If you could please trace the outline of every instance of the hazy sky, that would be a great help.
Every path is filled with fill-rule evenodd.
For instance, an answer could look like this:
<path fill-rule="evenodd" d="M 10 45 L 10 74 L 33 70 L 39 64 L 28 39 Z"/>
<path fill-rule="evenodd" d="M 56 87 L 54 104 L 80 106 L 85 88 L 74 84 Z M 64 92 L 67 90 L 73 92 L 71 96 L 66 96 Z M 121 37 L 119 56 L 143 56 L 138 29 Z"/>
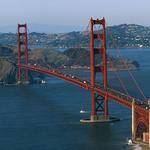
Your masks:
<path fill-rule="evenodd" d="M 94 18 L 100 18 L 104 16 L 107 21 L 107 25 L 110 25 L 126 23 L 135 23 L 150 26 L 150 0 L 0 0 L 0 32 L 4 31 L 8 29 L 12 30 L 12 27 L 15 27 L 18 22 L 22 23 L 26 22 L 33 28 L 37 29 L 42 30 L 42 26 L 46 28 L 51 25 L 66 26 L 72 26 L 72 28 L 75 26 L 86 26 L 91 16 Z"/>

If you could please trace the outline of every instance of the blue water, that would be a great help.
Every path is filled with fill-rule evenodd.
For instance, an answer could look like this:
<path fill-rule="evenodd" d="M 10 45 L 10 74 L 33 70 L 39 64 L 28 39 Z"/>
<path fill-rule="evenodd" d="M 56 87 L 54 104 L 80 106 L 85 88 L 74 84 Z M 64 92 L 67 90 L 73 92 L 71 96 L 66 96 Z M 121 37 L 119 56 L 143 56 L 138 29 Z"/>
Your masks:
<path fill-rule="evenodd" d="M 144 68 L 149 69 L 150 69 L 150 54 L 149 56 L 150 52 L 150 49 L 125 49 L 119 50 L 121 49 L 113 50 L 115 49 L 110 49 L 109 51 L 108 49 L 108 54 L 109 54 L 115 57 L 120 56 L 123 58 L 128 58 L 132 60 L 136 60 L 140 63 L 141 69 L 146 69 Z"/>
<path fill-rule="evenodd" d="M 109 102 L 109 109 L 112 116 L 120 117 L 121 121 L 108 124 L 82 124 L 78 121 L 83 118 L 89 117 L 91 100 L 90 93 L 80 88 L 55 78 L 50 77 L 48 80 L 48 84 L 38 85 L 16 86 L 1 86 L 0 89 L 1 92 L 0 97 L 0 150 L 125 150 L 136 149 L 135 147 L 127 145 L 127 138 L 130 138 L 131 134 L 131 111 L 113 102 Z M 147 97 L 150 97 L 149 90 L 149 85 L 150 81 L 149 77 L 150 73 L 150 51 L 146 50 L 124 50 L 125 55 L 139 61 L 142 67 L 141 69 L 133 72 L 133 73 L 143 89 Z M 129 90 L 133 95 L 138 96 L 137 90 L 131 86 L 131 82 L 129 82 L 129 75 L 125 72 L 120 72 L 121 76 L 128 86 Z M 116 84 L 115 80 L 116 80 L 115 76 L 111 73 L 109 73 L 109 80 L 111 80 L 111 85 L 117 88 L 120 88 Z M 88 112 L 84 114 L 79 113 L 81 109 Z"/>

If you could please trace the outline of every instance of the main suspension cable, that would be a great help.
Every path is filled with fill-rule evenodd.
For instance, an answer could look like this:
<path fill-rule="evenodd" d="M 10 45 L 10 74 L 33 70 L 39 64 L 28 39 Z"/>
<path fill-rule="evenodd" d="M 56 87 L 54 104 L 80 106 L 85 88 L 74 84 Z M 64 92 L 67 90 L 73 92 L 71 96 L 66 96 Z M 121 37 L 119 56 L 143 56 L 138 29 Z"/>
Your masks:
<path fill-rule="evenodd" d="M 112 40 L 113 45 L 117 51 L 119 55 L 118 56 L 122 59 L 123 63 L 129 74 L 132 80 L 136 87 L 139 91 L 141 95 L 144 99 L 145 100 L 147 100 L 147 98 L 144 93 L 139 84 L 132 73 L 131 72 L 128 65 L 125 61 L 121 56 L 120 53 L 121 55 L 119 48 L 117 47 L 114 39 L 111 32 L 108 30 L 108 27 L 107 30 L 109 33 Z"/>

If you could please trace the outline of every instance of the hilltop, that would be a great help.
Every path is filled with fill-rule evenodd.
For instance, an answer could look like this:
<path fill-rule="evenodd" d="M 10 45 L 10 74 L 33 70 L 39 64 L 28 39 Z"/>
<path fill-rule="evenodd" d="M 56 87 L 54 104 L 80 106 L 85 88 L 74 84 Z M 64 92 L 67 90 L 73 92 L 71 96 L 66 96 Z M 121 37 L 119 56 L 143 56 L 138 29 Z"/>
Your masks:
<path fill-rule="evenodd" d="M 149 48 L 150 46 L 150 27 L 146 27 L 141 25 L 131 24 L 120 24 L 122 25 L 108 26 L 107 29 L 107 47 L 110 48 Z M 87 32 L 78 32 L 72 31 L 74 32 L 53 34 L 39 33 L 33 32 L 29 34 L 29 45 L 33 48 L 47 48 L 51 47 L 56 48 L 60 48 L 81 47 L 89 47 L 89 33 Z M 12 45 L 16 46 L 17 44 L 17 35 L 12 33 L 0 33 L 0 44 L 7 45 Z"/>

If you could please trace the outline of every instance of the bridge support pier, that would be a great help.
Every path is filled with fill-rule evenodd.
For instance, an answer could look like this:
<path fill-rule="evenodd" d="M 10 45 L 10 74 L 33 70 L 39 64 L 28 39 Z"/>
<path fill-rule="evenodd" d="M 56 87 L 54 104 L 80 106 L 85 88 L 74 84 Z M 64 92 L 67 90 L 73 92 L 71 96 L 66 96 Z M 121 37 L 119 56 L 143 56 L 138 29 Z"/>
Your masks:
<path fill-rule="evenodd" d="M 90 117 L 91 122 L 104 122 L 109 121 L 108 110 L 108 103 L 107 99 L 108 97 L 107 95 L 105 96 L 104 97 L 98 94 L 95 94 L 94 91 L 90 94 L 92 94 L 92 106 L 91 119 Z"/>
<path fill-rule="evenodd" d="M 135 143 L 143 145 L 145 147 L 150 147 L 150 110 L 148 110 L 148 105 L 146 106 L 145 107 L 147 111 L 142 110 L 142 111 L 138 108 L 140 108 L 137 102 L 133 99 L 132 102 L 132 141 Z M 148 101 L 149 107 L 150 105 L 150 101 Z"/>

